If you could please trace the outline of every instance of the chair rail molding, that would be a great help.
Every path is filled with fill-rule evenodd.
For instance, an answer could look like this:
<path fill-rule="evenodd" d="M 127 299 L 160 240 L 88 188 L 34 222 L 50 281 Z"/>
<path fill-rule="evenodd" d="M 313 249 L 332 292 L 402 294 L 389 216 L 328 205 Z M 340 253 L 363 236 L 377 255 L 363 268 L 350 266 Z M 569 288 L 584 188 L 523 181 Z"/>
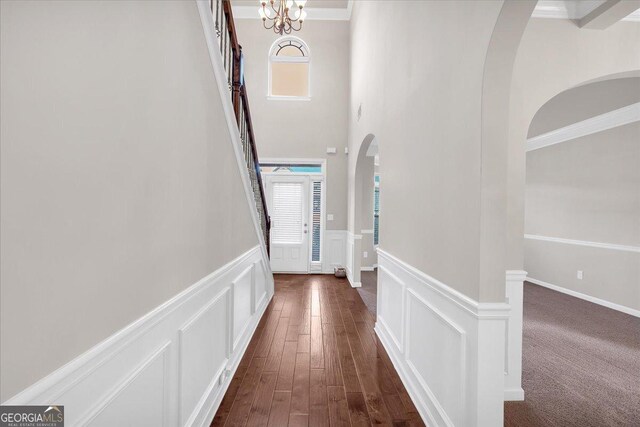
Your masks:
<path fill-rule="evenodd" d="M 5 405 L 31 405 L 56 403 L 64 406 L 67 425 L 122 425 L 122 410 L 126 406 L 127 422 L 133 425 L 154 425 L 209 426 L 254 331 L 273 294 L 273 280 L 259 245 L 251 249 L 215 271 L 31 386 L 3 403 Z M 141 403 L 133 407 L 129 406 L 132 401 Z"/>
<path fill-rule="evenodd" d="M 575 123 L 528 139 L 526 150 L 528 152 L 571 140 L 638 121 L 640 121 L 640 103 L 636 103 Z"/>
<path fill-rule="evenodd" d="M 505 391 L 505 364 L 507 323 L 510 318 L 510 305 L 504 302 L 480 303 L 472 299 L 381 249 L 378 249 L 378 314 L 375 330 L 393 362 L 405 386 L 426 424 L 432 426 L 475 426 L 502 425 Z"/>
<path fill-rule="evenodd" d="M 610 243 L 604 243 L 571 239 L 543 236 L 540 235 L 524 234 L 525 239 L 536 240 L 565 244 L 583 246 L 621 251 L 640 253 L 640 246 L 623 245 Z"/>

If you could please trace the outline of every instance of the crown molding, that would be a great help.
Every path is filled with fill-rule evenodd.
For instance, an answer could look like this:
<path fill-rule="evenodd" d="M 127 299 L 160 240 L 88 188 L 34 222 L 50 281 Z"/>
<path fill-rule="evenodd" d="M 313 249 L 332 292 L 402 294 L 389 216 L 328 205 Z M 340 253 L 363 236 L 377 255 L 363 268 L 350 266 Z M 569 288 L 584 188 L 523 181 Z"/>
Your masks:
<path fill-rule="evenodd" d="M 528 139 L 526 150 L 528 152 L 599 132 L 638 121 L 640 121 L 640 102 L 593 117 L 534 137 Z"/>
<path fill-rule="evenodd" d="M 544 18 L 577 20 L 581 19 L 604 2 L 593 0 L 585 0 L 577 2 L 572 2 L 552 0 L 540 0 L 537 4 L 532 15 L 533 18 Z M 638 10 L 623 19 L 623 21 L 640 22 L 640 10 Z"/>
<path fill-rule="evenodd" d="M 305 7 L 305 11 L 307 12 L 307 21 L 313 20 L 324 21 L 350 21 L 353 5 L 353 0 L 349 0 L 346 8 L 321 8 Z M 256 7 L 250 6 L 232 6 L 234 19 L 254 19 L 259 20 L 260 18 L 258 14 L 258 4 Z"/>

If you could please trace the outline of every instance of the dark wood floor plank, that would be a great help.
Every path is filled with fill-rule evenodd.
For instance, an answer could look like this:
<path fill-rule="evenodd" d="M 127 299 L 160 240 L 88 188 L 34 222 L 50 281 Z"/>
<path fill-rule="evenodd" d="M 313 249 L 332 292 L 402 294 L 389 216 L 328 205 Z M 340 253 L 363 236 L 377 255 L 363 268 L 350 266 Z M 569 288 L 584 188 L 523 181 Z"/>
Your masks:
<path fill-rule="evenodd" d="M 288 423 L 291 398 L 291 391 L 275 391 L 273 397 L 269 416 L 268 425 L 270 427 L 279 427 L 286 426 Z"/>
<path fill-rule="evenodd" d="M 305 308 L 303 311 L 302 317 L 299 326 L 299 334 L 304 335 L 310 335 L 311 331 L 311 312 L 310 308 Z"/>
<path fill-rule="evenodd" d="M 292 392 L 292 399 L 290 411 L 293 414 L 308 414 L 309 412 L 310 371 L 310 357 L 309 353 L 297 353 L 296 358 L 296 362 L 294 372 L 294 376 Z"/>
<path fill-rule="evenodd" d="M 312 321 L 310 343 L 310 367 L 316 369 L 324 367 L 323 340 L 323 336 L 321 318 L 318 316 L 313 316 Z"/>
<path fill-rule="evenodd" d="M 352 392 L 346 394 L 349 413 L 350 417 L 351 425 L 354 427 L 361 427 L 370 426 L 371 424 L 367 410 L 365 401 L 362 393 L 356 393 Z"/>
<path fill-rule="evenodd" d="M 280 317 L 267 359 L 264 370 L 270 372 L 276 372 L 279 370 L 288 326 L 288 318 L 284 317 Z"/>
<path fill-rule="evenodd" d="M 268 317 L 270 317 L 265 327 L 259 342 L 255 351 L 255 357 L 260 357 L 267 358 L 271 345 L 274 336 L 278 325 L 281 312 L 281 310 L 273 310 Z"/>
<path fill-rule="evenodd" d="M 308 416 L 307 414 L 290 414 L 288 427 L 308 427 L 310 426 Z"/>
<path fill-rule="evenodd" d="M 343 386 L 343 381 L 340 363 L 340 356 L 338 351 L 334 328 L 332 323 L 324 323 L 322 326 L 323 339 L 324 361 L 326 380 L 327 385 L 332 386 Z"/>
<path fill-rule="evenodd" d="M 341 365 L 341 372 L 342 374 L 344 387 L 346 392 L 361 392 L 361 387 L 355 366 L 355 364 L 343 323 L 333 323 Z"/>
<path fill-rule="evenodd" d="M 310 335 L 299 335 L 298 337 L 297 348 L 297 352 L 302 353 L 310 353 L 311 343 L 311 339 Z"/>
<path fill-rule="evenodd" d="M 259 382 L 266 359 L 264 358 L 253 358 L 236 396 L 227 419 L 224 426 L 244 426 L 247 421 L 250 409 L 254 399 L 257 386 Z"/>
<path fill-rule="evenodd" d="M 276 386 L 276 390 L 281 390 L 290 391 L 292 390 L 294 370 L 295 366 L 296 356 L 297 342 L 293 341 L 286 341 L 284 345 L 282 361 L 280 365 L 280 369 L 278 373 L 278 377 Z"/>
<path fill-rule="evenodd" d="M 260 380 L 256 389 L 256 395 L 249 414 L 249 418 L 247 423 L 247 427 L 266 426 L 268 423 L 277 377 L 277 372 L 263 372 L 260 378 Z"/>
<path fill-rule="evenodd" d="M 344 391 L 344 387 L 336 386 L 328 386 L 327 389 L 330 425 L 333 427 L 351 426 L 346 396 Z"/>
<path fill-rule="evenodd" d="M 367 354 L 363 349 L 355 324 L 348 309 L 351 303 L 347 302 L 346 307 L 341 307 L 341 313 L 349 343 L 352 353 L 358 376 L 366 402 L 369 415 L 373 424 L 391 424 L 392 417 L 384 400 L 380 389 L 378 385 L 378 381 L 376 369 L 376 355 Z"/>
<path fill-rule="evenodd" d="M 312 290 L 311 311 L 311 316 L 314 317 L 318 317 L 321 315 L 320 308 L 320 292 L 316 285 Z"/>
<path fill-rule="evenodd" d="M 289 318 L 289 323 L 286 336 L 285 341 L 298 341 L 299 329 L 299 323 L 293 324 L 291 323 L 294 318 L 293 316 Z"/>
<path fill-rule="evenodd" d="M 424 425 L 390 360 L 374 331 L 375 319 L 369 312 L 356 290 L 350 287 L 346 281 L 329 276 L 286 275 L 276 277 L 275 294 L 262 317 L 213 420 L 212 426 L 326 426 L 369 425 L 420 426 Z"/>
<path fill-rule="evenodd" d="M 309 420 L 310 426 L 317 427 L 322 427 L 329 426 L 327 394 L 325 375 L 325 371 L 321 369 L 312 369 L 310 372 L 310 397 Z"/>

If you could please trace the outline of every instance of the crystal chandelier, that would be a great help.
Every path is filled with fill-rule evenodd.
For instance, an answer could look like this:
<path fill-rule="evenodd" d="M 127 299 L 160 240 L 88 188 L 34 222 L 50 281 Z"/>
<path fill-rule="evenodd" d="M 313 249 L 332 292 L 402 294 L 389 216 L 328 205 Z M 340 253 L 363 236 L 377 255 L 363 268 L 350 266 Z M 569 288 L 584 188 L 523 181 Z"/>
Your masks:
<path fill-rule="evenodd" d="M 259 0 L 261 5 L 258 12 L 266 29 L 271 29 L 278 34 L 289 34 L 293 31 L 298 31 L 302 29 L 302 25 L 306 17 L 306 12 L 303 10 L 306 0 L 295 0 L 296 6 L 295 13 L 291 10 L 294 4 L 294 0 Z M 299 24 L 297 29 L 293 24 Z M 270 25 L 267 24 L 267 20 L 271 21 Z M 293 18 L 289 15 L 293 12 Z M 276 8 L 275 2 L 278 4 Z"/>

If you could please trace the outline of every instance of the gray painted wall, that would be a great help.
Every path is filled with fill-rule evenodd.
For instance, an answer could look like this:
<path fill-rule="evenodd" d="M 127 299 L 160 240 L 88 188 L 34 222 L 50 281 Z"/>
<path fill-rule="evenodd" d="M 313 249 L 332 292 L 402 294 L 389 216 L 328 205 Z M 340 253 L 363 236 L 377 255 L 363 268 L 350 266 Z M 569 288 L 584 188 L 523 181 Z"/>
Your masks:
<path fill-rule="evenodd" d="M 525 234 L 633 246 L 640 247 L 640 122 L 629 124 L 527 153 Z M 640 310 L 640 254 L 636 253 L 525 239 L 525 267 L 530 277 L 608 301 Z M 583 280 L 577 280 L 577 270 L 583 270 Z M 640 92 L 635 95 L 640 100 Z"/>
<path fill-rule="evenodd" d="M 195 2 L 153 2 L 1 1 L 1 253 L 0 260 L 1 330 L 1 402 L 53 371 L 259 243 L 249 213 Z"/>
<path fill-rule="evenodd" d="M 486 52 L 503 2 L 397 2 L 364 1 L 354 2 L 351 26 L 351 72 L 350 153 L 357 153 L 366 136 L 373 134 L 379 144 L 381 188 L 380 248 L 451 287 L 476 300 L 480 299 L 479 273 L 480 269 L 481 173 L 481 98 Z M 357 229 L 355 188 L 356 182 L 356 156 L 349 161 L 349 230 Z M 504 296 L 504 283 L 495 283 L 491 294 L 486 300 L 499 300 L 495 295 Z M 397 31 L 398 21 L 411 31 Z M 359 118 L 357 112 L 361 106 L 362 114 Z"/>
<path fill-rule="evenodd" d="M 242 46 L 245 59 L 245 75 L 258 151 L 261 158 L 323 158 L 327 160 L 326 213 L 334 215 L 334 221 L 326 221 L 326 230 L 345 230 L 347 226 L 347 156 L 343 150 L 347 145 L 349 69 L 349 21 L 306 21 L 303 30 L 294 34 L 308 44 L 311 54 L 311 99 L 307 101 L 268 100 L 268 58 L 270 47 L 279 36 L 263 28 L 261 21 L 254 19 L 237 19 L 236 26 L 239 41 Z M 326 154 L 327 147 L 337 147 L 337 154 Z"/>

